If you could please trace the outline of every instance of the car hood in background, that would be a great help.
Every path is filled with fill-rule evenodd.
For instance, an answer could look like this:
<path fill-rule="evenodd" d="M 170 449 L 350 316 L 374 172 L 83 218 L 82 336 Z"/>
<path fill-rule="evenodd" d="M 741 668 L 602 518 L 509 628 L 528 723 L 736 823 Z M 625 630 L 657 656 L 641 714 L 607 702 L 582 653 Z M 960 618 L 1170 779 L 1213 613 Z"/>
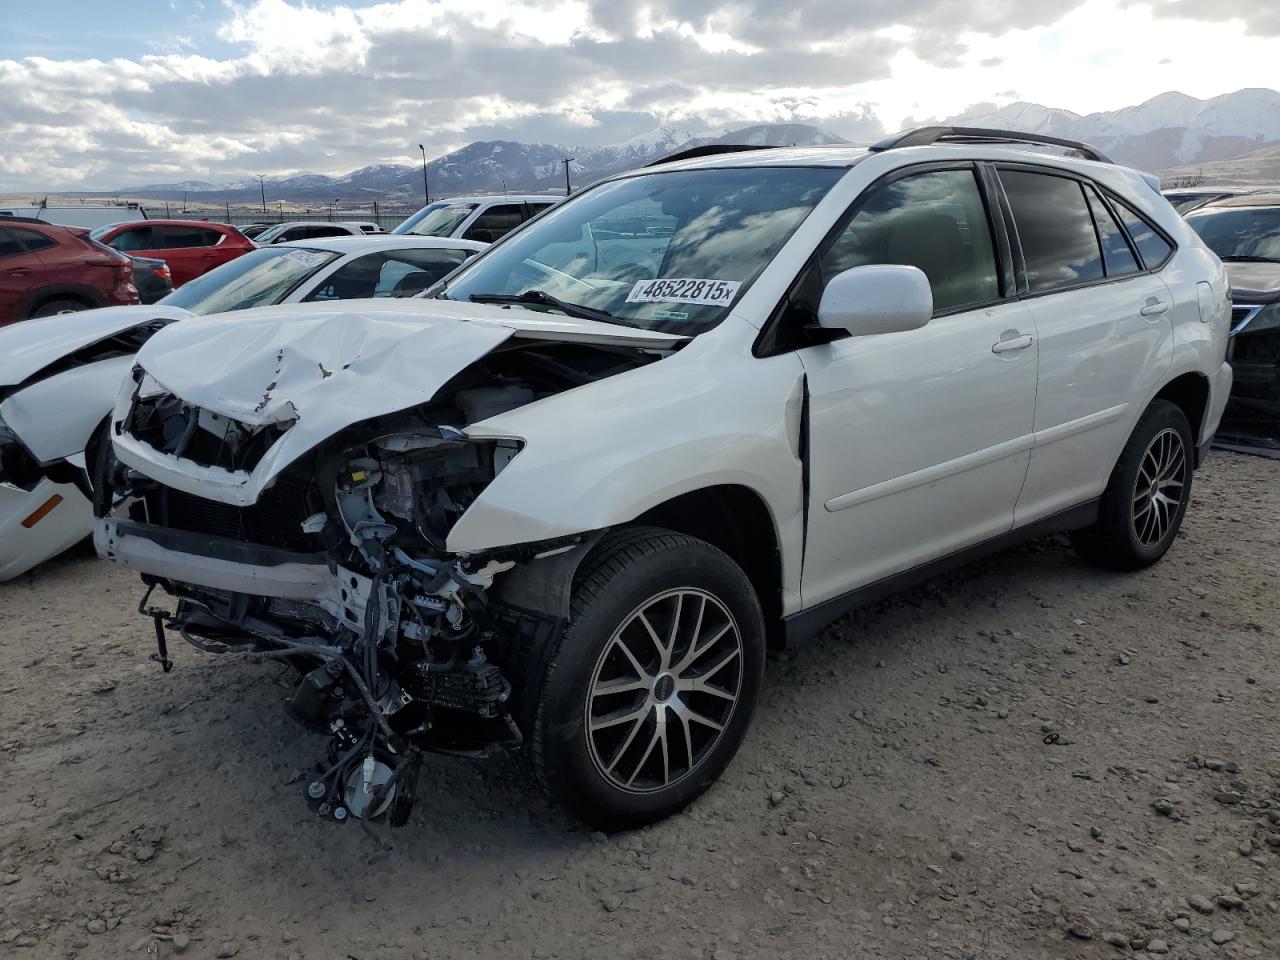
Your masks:
<path fill-rule="evenodd" d="M 38 372 L 77 351 L 142 324 L 159 319 L 170 321 L 192 317 L 191 313 L 183 309 L 154 304 L 108 307 L 27 320 L 0 328 L 0 388 L 21 384 Z"/>
<path fill-rule="evenodd" d="M 1225 265 L 1229 278 L 1232 300 L 1237 303 L 1248 304 L 1265 304 L 1280 301 L 1280 263 L 1266 262 L 1227 262 Z"/>
<path fill-rule="evenodd" d="M 120 432 L 114 440 L 120 459 L 163 483 L 197 496 L 240 505 L 252 504 L 282 470 L 320 442 L 361 421 L 400 412 L 430 401 L 447 381 L 511 338 L 669 349 L 688 338 L 515 308 L 436 300 L 383 300 L 257 308 L 238 314 L 195 319 L 162 330 L 143 347 L 136 360 L 153 382 L 149 390 L 169 393 L 201 409 L 254 428 L 277 424 L 287 427 L 251 472 L 199 466 L 158 451 Z M 118 423 L 127 414 L 134 385 L 126 380 L 113 415 Z"/>

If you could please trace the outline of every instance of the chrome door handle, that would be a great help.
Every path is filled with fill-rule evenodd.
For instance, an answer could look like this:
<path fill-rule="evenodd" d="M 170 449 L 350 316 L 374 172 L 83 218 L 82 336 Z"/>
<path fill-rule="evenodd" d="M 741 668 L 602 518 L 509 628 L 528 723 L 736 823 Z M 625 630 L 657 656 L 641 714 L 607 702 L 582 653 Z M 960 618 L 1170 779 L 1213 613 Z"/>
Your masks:
<path fill-rule="evenodd" d="M 1030 346 L 1033 342 L 1033 337 L 1029 335 L 1022 335 L 1011 339 L 1002 340 L 995 343 L 991 349 L 994 354 L 1000 354 L 1024 349 Z"/>
<path fill-rule="evenodd" d="M 1142 316 L 1147 317 L 1159 316 L 1168 310 L 1170 304 L 1152 297 L 1145 302 L 1140 311 Z"/>

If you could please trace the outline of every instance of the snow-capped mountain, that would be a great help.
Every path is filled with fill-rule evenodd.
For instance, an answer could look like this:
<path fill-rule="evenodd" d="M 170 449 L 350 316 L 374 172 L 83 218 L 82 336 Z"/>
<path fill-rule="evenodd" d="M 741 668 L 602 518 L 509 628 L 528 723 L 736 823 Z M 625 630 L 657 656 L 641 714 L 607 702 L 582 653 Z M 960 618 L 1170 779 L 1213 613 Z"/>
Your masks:
<path fill-rule="evenodd" d="M 576 187 L 616 172 L 632 168 L 689 147 L 715 142 L 761 145 L 804 145 L 844 142 L 839 138 L 807 124 L 762 124 L 726 132 L 662 125 L 623 142 L 601 147 L 581 147 L 501 140 L 477 141 L 428 162 L 428 178 L 431 194 L 561 189 L 564 181 L 564 158 L 571 158 L 570 177 Z M 200 188 L 204 200 L 240 202 L 257 200 L 265 187 L 268 200 L 358 201 L 362 199 L 415 200 L 422 192 L 421 166 L 379 163 L 360 168 L 344 175 L 300 174 L 282 178 L 268 178 L 261 187 L 256 177 L 220 185 L 205 183 Z M 122 189 L 121 193 L 148 198 L 173 199 L 194 188 L 174 183 Z"/>
<path fill-rule="evenodd" d="M 1205 100 L 1170 91 L 1133 106 L 1085 115 L 1035 103 L 977 104 L 946 120 L 916 121 L 961 126 L 978 126 L 1048 134 L 1088 142 L 1123 163 L 1156 172 L 1189 165 L 1229 162 L 1280 142 L 1280 91 L 1253 87 Z M 715 142 L 768 146 L 803 145 L 843 142 L 840 138 L 808 124 L 774 123 L 720 131 L 664 124 L 620 143 L 595 148 L 502 140 L 477 141 L 429 162 L 428 179 L 432 195 L 496 191 L 558 191 L 564 188 L 564 158 L 572 158 L 570 174 L 574 187 L 646 163 L 683 149 Z M 308 173 L 266 180 L 267 201 L 385 201 L 413 203 L 423 194 L 420 165 L 377 163 L 337 176 Z M 203 200 L 256 203 L 262 192 L 256 177 L 218 185 L 198 180 L 123 189 L 118 193 L 153 199 L 179 199 L 186 193 L 199 192 Z"/>
<path fill-rule="evenodd" d="M 1135 106 L 1084 115 L 1032 103 L 1018 102 L 999 107 L 983 103 L 940 122 L 950 125 L 991 127 L 1039 133 L 1085 141 L 1103 150 L 1118 161 L 1157 172 L 1181 165 L 1231 159 L 1280 140 L 1280 92 L 1262 88 L 1248 88 L 1202 101 L 1178 92 L 1166 92 Z"/>

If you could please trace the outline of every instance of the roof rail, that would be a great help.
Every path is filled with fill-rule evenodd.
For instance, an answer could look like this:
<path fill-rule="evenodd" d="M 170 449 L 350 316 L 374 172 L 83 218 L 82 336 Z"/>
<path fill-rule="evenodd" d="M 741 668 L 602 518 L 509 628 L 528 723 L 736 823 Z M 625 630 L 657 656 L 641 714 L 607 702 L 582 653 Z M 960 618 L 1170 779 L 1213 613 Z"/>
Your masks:
<path fill-rule="evenodd" d="M 0 223 L 38 223 L 44 225 L 55 225 L 37 218 L 0 213 Z"/>
<path fill-rule="evenodd" d="M 765 149 L 770 148 L 758 145 L 712 143 L 686 149 L 657 159 L 644 164 L 645 168 L 683 160 L 693 159 L 701 157 Z"/>
<path fill-rule="evenodd" d="M 1103 163 L 1114 163 L 1111 159 L 1096 148 L 1082 142 L 1038 134 L 977 127 L 926 126 L 900 132 L 873 145 L 869 149 L 877 152 L 903 147 L 931 145 L 940 142 L 965 143 L 1017 143 L 1056 146 L 1077 151 L 1087 159 Z"/>

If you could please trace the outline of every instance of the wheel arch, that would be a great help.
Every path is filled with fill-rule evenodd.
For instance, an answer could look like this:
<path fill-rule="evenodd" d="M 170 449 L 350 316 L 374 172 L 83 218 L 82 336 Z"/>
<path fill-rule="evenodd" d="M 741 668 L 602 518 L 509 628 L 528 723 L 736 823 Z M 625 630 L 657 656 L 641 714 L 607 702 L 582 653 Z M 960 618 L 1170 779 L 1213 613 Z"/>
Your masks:
<path fill-rule="evenodd" d="M 754 588 L 765 619 L 767 640 L 771 647 L 777 648 L 783 645 L 782 616 L 783 578 L 781 544 L 775 520 L 764 498 L 756 491 L 744 485 L 722 484 L 701 488 L 678 495 L 645 511 L 628 525 L 660 527 L 700 539 L 722 551 L 741 567 Z"/>
<path fill-rule="evenodd" d="M 568 601 L 584 560 L 609 531 L 634 527 L 655 527 L 703 540 L 725 553 L 743 570 L 755 591 L 762 610 L 769 646 L 779 648 L 783 645 L 783 580 L 781 544 L 775 521 L 764 498 L 756 491 L 740 484 L 718 484 L 682 493 L 647 509 L 632 520 L 583 535 L 573 549 L 552 554 L 497 577 L 492 593 L 500 602 L 553 617 L 568 618 Z"/>
<path fill-rule="evenodd" d="M 1210 390 L 1208 377 L 1198 372 L 1186 372 L 1174 378 L 1161 387 L 1151 400 L 1166 400 L 1173 403 L 1183 411 L 1191 427 L 1194 445 L 1198 447 L 1203 439 L 1204 420 L 1208 407 Z"/>
<path fill-rule="evenodd" d="M 87 310 L 107 305 L 107 299 L 97 290 L 92 287 L 81 284 L 58 283 L 44 286 L 29 294 L 19 309 L 18 314 L 23 320 L 29 318 L 34 311 L 48 302 L 58 300 L 72 300 L 85 303 Z"/>

